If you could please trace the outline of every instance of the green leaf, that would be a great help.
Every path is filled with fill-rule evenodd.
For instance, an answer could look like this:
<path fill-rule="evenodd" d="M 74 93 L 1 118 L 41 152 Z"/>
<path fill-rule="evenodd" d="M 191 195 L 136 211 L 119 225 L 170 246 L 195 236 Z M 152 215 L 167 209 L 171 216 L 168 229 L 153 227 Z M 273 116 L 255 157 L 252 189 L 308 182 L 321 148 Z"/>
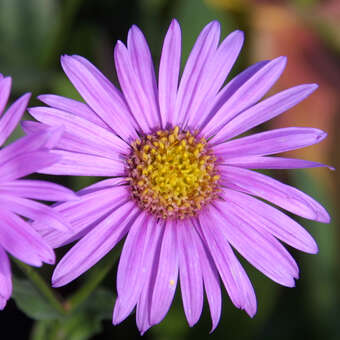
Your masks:
<path fill-rule="evenodd" d="M 20 279 L 13 277 L 13 292 L 12 297 L 20 310 L 30 317 L 36 320 L 48 320 L 60 318 L 61 314 L 57 312 L 53 306 L 51 306 L 44 296 L 42 296 L 35 286 L 29 281 L 24 279 Z"/>
<path fill-rule="evenodd" d="M 71 314 L 55 320 L 41 320 L 35 323 L 30 339 L 31 340 L 43 340 L 47 339 L 52 340 L 85 340 L 89 339 L 94 335 L 99 333 L 102 329 L 101 322 L 103 319 L 112 319 L 112 312 L 114 301 L 113 292 L 103 288 L 99 288 L 78 308 Z"/>
<path fill-rule="evenodd" d="M 77 313 L 61 320 L 42 320 L 37 322 L 34 326 L 33 331 L 30 337 L 30 340 L 47 340 L 45 339 L 54 340 L 85 340 L 90 339 L 93 335 L 98 334 L 101 330 L 101 326 L 99 318 L 92 318 L 91 316 L 84 313 Z"/>
<path fill-rule="evenodd" d="M 108 320 L 112 318 L 112 314 L 114 303 L 114 298 L 113 293 L 107 289 L 103 288 L 98 288 L 86 301 L 81 307 L 80 310 L 88 313 L 93 315 L 97 318 L 101 320 Z"/>

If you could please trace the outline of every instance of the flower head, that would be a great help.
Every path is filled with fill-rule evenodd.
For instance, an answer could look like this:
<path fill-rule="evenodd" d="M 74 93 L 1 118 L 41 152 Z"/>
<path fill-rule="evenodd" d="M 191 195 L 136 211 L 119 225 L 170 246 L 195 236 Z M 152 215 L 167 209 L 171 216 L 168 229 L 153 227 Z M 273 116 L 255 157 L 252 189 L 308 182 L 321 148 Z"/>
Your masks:
<path fill-rule="evenodd" d="M 234 305 L 253 316 L 256 311 L 255 293 L 246 273 L 234 253 L 234 249 L 268 277 L 280 284 L 291 287 L 298 276 L 297 264 L 280 241 L 306 252 L 317 253 L 317 245 L 308 232 L 292 219 L 263 200 L 303 217 L 323 222 L 329 222 L 329 216 L 321 205 L 302 192 L 250 169 L 278 169 L 323 166 L 317 163 L 301 160 L 267 156 L 320 142 L 327 134 L 314 128 L 284 128 L 233 139 L 237 136 L 291 108 L 315 90 L 316 84 L 299 85 L 260 101 L 282 73 L 286 62 L 284 57 L 257 63 L 222 86 L 240 51 L 243 41 L 243 32 L 232 32 L 219 45 L 220 29 L 218 22 L 211 22 L 201 32 L 192 50 L 180 79 L 181 36 L 179 24 L 173 20 L 164 40 L 157 83 L 150 51 L 142 33 L 135 25 L 129 30 L 127 47 L 119 41 L 114 50 L 115 63 L 121 91 L 114 87 L 97 68 L 81 56 L 62 56 L 61 62 L 65 72 L 86 103 L 52 95 L 42 95 L 39 99 L 51 107 L 32 107 L 29 112 L 41 123 L 27 122 L 23 125 L 27 132 L 44 130 L 48 126 L 64 125 L 65 131 L 52 153 L 62 157 L 61 161 L 43 169 L 43 173 L 112 177 L 79 191 L 80 201 L 60 204 L 54 208 L 69 219 L 73 227 L 71 234 L 54 231 L 37 225 L 45 239 L 55 248 L 79 239 L 57 265 L 52 280 L 55 287 L 65 285 L 89 269 L 126 236 L 117 272 L 117 298 L 113 315 L 113 324 L 121 322 L 136 308 L 137 325 L 142 333 L 163 319 L 171 305 L 179 278 L 185 315 L 191 326 L 199 320 L 203 304 L 203 291 L 207 296 L 214 329 L 218 323 L 221 310 L 220 278 Z"/>
<path fill-rule="evenodd" d="M 60 157 L 49 153 L 50 149 L 60 136 L 62 129 L 49 129 L 43 132 L 20 138 L 15 142 L 0 149 L 0 309 L 4 308 L 11 295 L 12 285 L 9 259 L 6 252 L 24 262 L 33 266 L 41 266 L 43 262 L 53 264 L 55 259 L 53 250 L 23 217 L 33 220 L 43 218 L 53 228 L 66 231 L 67 227 L 62 217 L 51 208 L 31 199 L 54 201 L 64 201 L 73 199 L 75 195 L 70 190 L 55 184 L 43 181 L 19 179 L 56 162 Z M 18 124 L 26 108 L 31 94 L 25 94 L 12 104 L 3 115 L 11 89 L 11 78 L 0 75 L 0 148 Z"/>

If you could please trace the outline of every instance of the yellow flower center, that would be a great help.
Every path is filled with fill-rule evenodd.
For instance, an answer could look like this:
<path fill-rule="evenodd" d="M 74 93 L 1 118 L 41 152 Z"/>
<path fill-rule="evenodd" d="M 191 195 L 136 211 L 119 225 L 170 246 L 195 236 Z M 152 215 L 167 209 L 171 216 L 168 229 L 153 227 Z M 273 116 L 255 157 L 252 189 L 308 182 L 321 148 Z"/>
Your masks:
<path fill-rule="evenodd" d="M 219 177 L 216 170 L 215 158 L 210 151 L 205 138 L 198 139 L 196 135 L 188 131 L 181 131 L 177 126 L 173 129 L 159 131 L 136 140 L 132 145 L 133 149 L 128 160 L 128 169 L 130 186 L 133 197 L 141 208 L 146 210 L 158 217 L 166 219 L 172 217 L 182 219 L 189 216 L 193 216 L 205 205 L 217 196 Z"/>

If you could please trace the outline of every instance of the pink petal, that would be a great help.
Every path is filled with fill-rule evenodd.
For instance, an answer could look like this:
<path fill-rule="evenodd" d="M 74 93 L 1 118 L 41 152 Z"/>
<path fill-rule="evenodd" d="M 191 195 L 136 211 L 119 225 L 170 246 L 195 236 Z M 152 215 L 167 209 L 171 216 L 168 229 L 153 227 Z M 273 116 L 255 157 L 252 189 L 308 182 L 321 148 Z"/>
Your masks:
<path fill-rule="evenodd" d="M 333 167 L 316 162 L 309 161 L 300 159 L 289 158 L 279 157 L 255 156 L 245 156 L 243 157 L 239 157 L 224 159 L 222 164 L 238 167 L 252 169 L 293 169 L 306 168 L 323 167 L 327 167 L 331 170 L 335 170 Z"/>
<path fill-rule="evenodd" d="M 164 40 L 163 45 L 159 68 L 159 102 L 161 118 L 161 127 L 166 129 L 166 124 L 169 123 L 175 125 L 173 120 L 177 93 L 178 81 L 180 67 L 181 51 L 181 31 L 177 20 L 173 19 L 169 27 L 168 31 Z"/>
<path fill-rule="evenodd" d="M 138 214 L 140 213 L 139 208 L 136 208 L 134 202 L 128 202 L 114 212 L 101 222 L 72 247 L 60 261 L 54 271 L 52 278 L 52 283 L 53 287 L 59 287 L 65 285 L 78 277 L 90 268 L 109 252 L 126 234 Z"/>
<path fill-rule="evenodd" d="M 211 209 L 211 214 L 213 214 L 218 227 L 235 249 L 255 267 L 274 281 L 285 286 L 292 287 L 295 285 L 294 278 L 298 278 L 298 268 L 295 261 L 284 247 L 272 236 L 265 230 L 258 231 L 254 221 L 248 221 L 246 215 L 242 215 L 242 213 L 236 206 L 224 201 L 217 201 L 216 204 L 217 209 Z"/>
<path fill-rule="evenodd" d="M 12 293 L 12 286 L 11 273 L 10 262 L 8 257 L 3 248 L 0 245 L 0 310 L 4 309 L 5 306 Z"/>
<path fill-rule="evenodd" d="M 265 175 L 245 169 L 223 166 L 221 170 L 223 184 L 227 187 L 253 195 L 258 196 L 275 204 L 297 215 L 313 220 L 326 223 L 330 221 L 329 213 L 317 202 L 312 198 L 304 193 L 293 187 L 282 183 Z"/>
<path fill-rule="evenodd" d="M 125 186 L 120 186 L 110 187 L 107 182 L 112 182 L 112 179 L 99 182 L 95 185 L 86 188 L 78 192 L 79 199 L 55 205 L 52 209 L 60 214 L 72 225 L 72 229 L 67 232 L 61 232 L 51 228 L 44 223 L 37 221 L 32 224 L 33 228 L 39 232 L 43 237 L 53 248 L 57 248 L 81 238 L 94 228 L 104 219 L 129 200 L 130 194 Z M 101 191 L 99 187 L 101 183 L 103 186 Z M 90 191 L 96 186 L 97 190 Z"/>
<path fill-rule="evenodd" d="M 242 111 L 255 103 L 262 98 L 273 85 L 282 73 L 285 67 L 286 61 L 286 57 L 280 57 L 269 62 L 263 67 L 258 70 L 255 74 L 239 87 L 218 111 L 202 128 L 201 132 L 204 136 L 209 137 L 214 135 L 228 122 Z"/>
<path fill-rule="evenodd" d="M 18 139 L 14 142 L 0 150 L 0 164 L 3 164 L 8 161 L 16 157 L 21 154 L 25 154 L 29 153 L 33 151 L 42 151 L 54 147 L 60 138 L 63 131 L 63 127 L 49 128 L 45 126 L 45 129 L 40 129 L 36 132 L 27 136 L 22 137 Z M 38 125 L 43 125 L 38 123 L 31 122 Z"/>
<path fill-rule="evenodd" d="M 1 77 L 0 80 L 0 118 L 3 113 L 9 98 L 10 93 L 11 89 L 12 81 L 11 77 L 4 77 L 6 78 Z"/>
<path fill-rule="evenodd" d="M 196 90 L 202 80 L 202 75 L 205 74 L 205 70 L 210 59 L 214 54 L 216 50 L 220 35 L 220 25 L 216 20 L 206 25 L 199 35 L 186 63 L 180 83 L 177 96 L 174 116 L 173 125 L 180 125 L 185 121 L 188 114 L 190 114 L 190 108 L 193 102 L 200 96 L 200 92 Z"/>
<path fill-rule="evenodd" d="M 0 170 L 0 183 L 15 180 L 47 167 L 51 166 L 57 162 L 61 158 L 57 155 L 46 151 L 35 151 L 30 153 L 20 154 L 9 160 L 5 163 L 1 165 Z"/>
<path fill-rule="evenodd" d="M 211 315 L 212 323 L 212 328 L 210 332 L 211 333 L 214 331 L 218 324 L 221 316 L 222 300 L 220 284 L 219 276 L 215 265 L 211 257 L 202 241 L 197 242 L 198 250 L 200 258 L 200 265 L 202 270 L 204 286 L 206 293 Z M 198 221 L 192 222 L 194 227 L 199 223 Z"/>
<path fill-rule="evenodd" d="M 0 145 L 2 145 L 13 131 L 17 125 L 25 111 L 31 95 L 30 93 L 27 93 L 14 102 L 5 113 L 0 120 Z"/>
<path fill-rule="evenodd" d="M 136 320 L 138 328 L 143 336 L 145 331 L 151 327 L 150 318 L 151 299 L 153 292 L 153 285 L 155 277 L 157 272 L 161 241 L 163 236 L 165 224 L 161 221 L 157 222 L 159 223 L 148 224 L 148 229 L 146 239 L 145 248 L 143 256 L 143 270 L 146 274 L 146 278 L 140 296 L 139 300 L 137 304 L 136 313 Z"/>
<path fill-rule="evenodd" d="M 115 304 L 113 316 L 113 323 L 117 324 L 124 320 L 131 312 L 135 306 L 138 300 L 145 281 L 145 277 L 150 274 L 143 269 L 143 254 L 146 250 L 145 247 L 147 240 L 147 231 L 149 229 L 149 224 L 152 224 L 157 221 L 144 212 L 142 212 L 137 218 L 132 225 L 126 238 L 120 258 L 117 274 L 117 292 L 118 298 Z"/>
<path fill-rule="evenodd" d="M 216 113 L 232 96 L 236 91 L 240 88 L 250 79 L 261 69 L 267 65 L 270 61 L 262 61 L 257 63 L 256 63 L 245 69 L 245 70 L 238 74 L 223 87 L 218 93 L 214 99 L 212 104 L 212 108 L 209 113 L 209 115 L 204 117 L 206 119 L 202 122 L 204 123 L 208 122 Z"/>
<path fill-rule="evenodd" d="M 61 63 L 66 74 L 75 87 L 87 103 L 100 117 L 107 125 L 126 141 L 134 140 L 136 138 L 135 127 L 135 123 L 120 93 L 106 77 L 95 67 L 87 60 L 79 56 L 61 56 Z"/>
<path fill-rule="evenodd" d="M 14 181 L 0 184 L 0 191 L 5 191 L 14 195 L 17 196 L 34 199 L 49 201 L 63 201 L 77 199 L 77 196 L 71 190 L 64 187 L 55 183 L 37 180 L 16 180 Z"/>
<path fill-rule="evenodd" d="M 181 288 L 182 298 L 185 314 L 188 322 L 191 328 L 199 319 L 202 311 L 203 303 L 203 286 L 202 273 L 200 260 L 199 245 L 196 244 L 201 242 L 196 231 L 188 221 L 184 222 L 178 220 L 177 227 L 178 250 L 179 258 L 180 284 Z"/>
<path fill-rule="evenodd" d="M 152 106 L 136 74 L 131 61 L 129 51 L 121 41 L 118 41 L 114 50 L 114 56 L 117 74 L 122 91 L 130 109 L 143 132 L 147 134 L 151 129 L 156 128 L 160 125 L 159 118 L 153 114 Z"/>
<path fill-rule="evenodd" d="M 103 128 L 111 131 L 110 127 L 86 104 L 72 99 L 56 95 L 46 94 L 48 95 L 41 95 L 36 97 L 41 101 L 47 105 L 54 108 L 70 113 L 78 117 L 80 117 L 86 120 Z"/>
<path fill-rule="evenodd" d="M 16 258 L 28 264 L 35 266 L 41 266 L 43 261 L 52 265 L 55 261 L 55 256 L 52 249 L 44 242 L 40 235 L 31 228 L 29 224 L 16 215 L 8 211 L 2 209 L 0 212 L 0 245 Z"/>
<path fill-rule="evenodd" d="M 320 142 L 328 135 L 321 130 L 312 128 L 305 128 L 291 127 L 289 128 L 285 128 L 277 129 L 255 134 L 245 137 L 240 138 L 221 144 L 214 146 L 214 153 L 219 156 L 219 155 L 226 159 L 227 158 L 232 158 L 241 156 L 267 155 L 274 154 L 297 149 L 312 145 Z"/>
<path fill-rule="evenodd" d="M 157 324 L 164 318 L 168 311 L 172 302 L 176 290 L 178 274 L 178 253 L 175 227 L 176 229 L 176 222 L 169 220 L 166 224 L 161 244 L 159 260 L 154 279 L 150 308 L 150 324 Z"/>
<path fill-rule="evenodd" d="M 196 89 L 197 95 L 191 106 L 190 111 L 187 116 L 186 124 L 197 129 L 201 122 L 205 120 L 214 104 L 214 100 L 216 97 L 217 93 L 226 79 L 238 56 L 243 44 L 244 38 L 243 32 L 236 30 L 227 36 L 207 63 L 205 71 L 201 76 L 201 80 Z"/>
<path fill-rule="evenodd" d="M 33 220 L 39 220 L 43 223 L 47 224 L 50 228 L 54 228 L 59 230 L 65 232 L 72 228 L 68 221 L 63 218 L 60 214 L 50 207 L 38 202 L 24 198 L 15 196 L 14 197 L 13 193 L 9 194 L 3 193 L 0 189 L 0 204 L 7 209 L 22 216 L 26 217 Z"/>
<path fill-rule="evenodd" d="M 69 150 L 92 154 L 110 158 L 117 157 L 117 153 L 128 153 L 130 149 L 127 144 L 113 133 L 105 129 L 82 118 L 66 112 L 52 108 L 44 107 L 35 107 L 29 109 L 29 112 L 34 118 L 43 123 L 52 126 L 57 126 L 62 125 L 64 128 L 64 133 L 57 147 Z M 72 148 L 74 142 L 76 148 Z"/>
<path fill-rule="evenodd" d="M 288 110 L 303 100 L 316 90 L 318 86 L 315 84 L 306 84 L 297 86 L 278 93 L 245 110 L 233 119 L 220 130 L 219 130 L 214 138 L 214 143 L 221 141 L 225 141 L 243 133 L 258 125 L 267 121 L 275 117 Z"/>
<path fill-rule="evenodd" d="M 51 157 L 58 160 L 58 162 L 50 162 L 53 164 L 46 166 L 41 166 L 38 172 L 40 173 L 58 175 L 68 175 L 91 176 L 124 176 L 125 170 L 125 165 L 123 160 L 118 159 L 110 159 L 98 156 L 60 150 L 54 150 L 49 153 Z"/>
<path fill-rule="evenodd" d="M 291 246 L 305 252 L 312 253 L 316 253 L 318 250 L 317 244 L 309 233 L 300 225 L 288 216 L 280 211 L 265 203 L 246 194 L 227 189 L 224 189 L 222 195 L 225 201 L 234 203 L 243 211 L 243 215 L 248 217 L 249 224 L 256 223 L 257 228 L 266 230 L 273 235 Z"/>
<path fill-rule="evenodd" d="M 150 50 L 147 42 L 141 30 L 137 26 L 133 25 L 130 29 L 128 33 L 127 47 L 129 52 L 132 67 L 135 72 L 136 78 L 134 84 L 138 78 L 138 80 L 147 98 L 150 108 L 150 117 L 153 125 L 159 127 L 160 125 L 160 114 L 158 104 L 158 91 L 153 62 Z"/>
<path fill-rule="evenodd" d="M 256 297 L 252 286 L 246 273 L 233 252 L 224 234 L 222 233 L 214 214 L 208 209 L 206 211 L 202 211 L 199 217 L 199 223 L 196 227 L 200 229 L 200 233 L 204 236 L 208 248 L 217 268 L 231 300 L 236 307 L 245 310 L 251 317 L 255 315 L 256 311 Z"/>

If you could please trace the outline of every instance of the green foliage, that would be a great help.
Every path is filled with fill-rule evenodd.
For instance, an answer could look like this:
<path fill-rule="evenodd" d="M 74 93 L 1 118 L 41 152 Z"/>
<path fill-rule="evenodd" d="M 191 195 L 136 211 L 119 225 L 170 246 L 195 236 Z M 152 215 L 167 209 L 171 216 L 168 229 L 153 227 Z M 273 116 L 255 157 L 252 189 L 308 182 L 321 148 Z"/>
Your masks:
<path fill-rule="evenodd" d="M 13 277 L 13 292 L 12 297 L 15 301 L 17 306 L 21 310 L 27 315 L 32 318 L 36 320 L 53 320 L 62 316 L 56 310 L 51 305 L 48 301 L 34 285 L 28 280 L 24 279 L 20 279 Z"/>
<path fill-rule="evenodd" d="M 111 319 L 112 315 L 113 302 L 114 302 L 112 293 L 105 289 L 101 288 L 95 291 L 86 302 L 79 307 L 71 314 L 57 319 L 41 320 L 36 323 L 30 338 L 30 340 L 81 340 L 91 339 L 92 336 L 99 333 L 102 329 L 101 322 L 105 319 Z"/>
<path fill-rule="evenodd" d="M 102 288 L 97 289 L 86 301 L 73 311 L 63 316 L 54 309 L 49 303 L 28 280 L 19 279 L 15 279 L 13 297 L 19 309 L 32 318 L 39 321 L 36 322 L 30 339 L 33 340 L 83 340 L 90 339 L 92 335 L 99 333 L 102 329 L 101 324 L 102 320 L 111 319 L 114 302 L 113 294 L 109 290 Z"/>

